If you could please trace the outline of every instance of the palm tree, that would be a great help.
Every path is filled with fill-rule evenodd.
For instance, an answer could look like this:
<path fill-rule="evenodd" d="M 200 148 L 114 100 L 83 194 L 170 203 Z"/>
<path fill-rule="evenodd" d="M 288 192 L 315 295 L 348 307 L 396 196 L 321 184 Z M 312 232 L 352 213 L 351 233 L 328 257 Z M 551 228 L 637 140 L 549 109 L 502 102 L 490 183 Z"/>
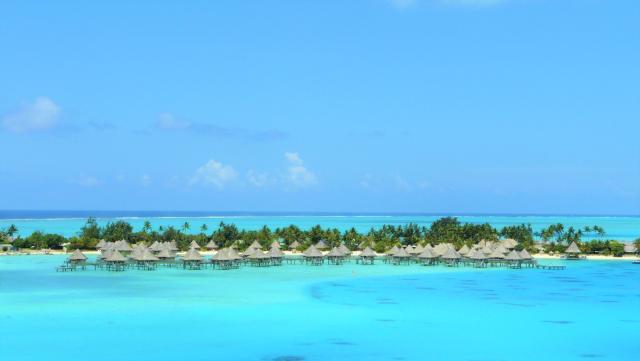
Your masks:
<path fill-rule="evenodd" d="M 186 233 L 190 228 L 190 224 L 188 222 L 184 222 L 184 224 L 182 226 L 182 231 Z"/>
<path fill-rule="evenodd" d="M 205 233 L 208 229 L 207 225 L 206 224 L 202 224 L 200 228 L 201 233 Z"/>
<path fill-rule="evenodd" d="M 145 220 L 143 227 L 143 231 L 144 233 L 148 233 L 152 228 L 152 227 L 151 223 L 147 220 L 146 222 Z"/>

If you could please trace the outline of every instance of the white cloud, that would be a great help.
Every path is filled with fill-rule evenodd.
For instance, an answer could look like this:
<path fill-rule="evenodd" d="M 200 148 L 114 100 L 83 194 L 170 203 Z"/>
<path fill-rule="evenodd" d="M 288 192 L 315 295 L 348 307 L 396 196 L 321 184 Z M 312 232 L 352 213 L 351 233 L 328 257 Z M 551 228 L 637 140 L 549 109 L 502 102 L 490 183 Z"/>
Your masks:
<path fill-rule="evenodd" d="M 74 179 L 73 182 L 74 183 L 80 186 L 89 188 L 90 187 L 94 187 L 98 186 L 102 184 L 101 180 L 95 177 L 91 176 L 81 176 L 81 177 Z"/>
<path fill-rule="evenodd" d="M 304 166 L 304 162 L 297 153 L 291 152 L 285 153 L 285 157 L 289 163 L 289 167 L 285 176 L 287 183 L 296 187 L 303 187 L 316 185 L 318 181 L 316 175 Z"/>
<path fill-rule="evenodd" d="M 255 187 L 260 188 L 264 187 L 274 182 L 274 180 L 266 173 L 260 173 L 253 170 L 249 170 L 247 173 L 247 180 L 249 184 Z"/>
<path fill-rule="evenodd" d="M 191 123 L 187 121 L 177 119 L 175 116 L 169 113 L 161 113 L 159 116 L 157 123 L 156 121 L 156 126 L 161 129 L 170 130 L 178 130 L 187 129 L 191 127 Z"/>
<path fill-rule="evenodd" d="M 50 129 L 56 126 L 60 112 L 60 107 L 50 99 L 46 97 L 38 97 L 31 103 L 24 104 L 20 109 L 13 113 L 5 115 L 2 119 L 2 125 L 6 130 L 17 133 L 24 133 L 42 131 Z"/>
<path fill-rule="evenodd" d="M 209 160 L 207 163 L 197 169 L 194 175 L 189 179 L 188 184 L 191 185 L 212 185 L 220 189 L 224 188 L 224 186 L 236 180 L 238 174 L 234 168 L 228 165 L 226 165 L 214 160 Z"/>
<path fill-rule="evenodd" d="M 146 187 L 147 187 L 151 184 L 152 180 L 151 176 L 147 175 L 149 174 L 145 174 L 141 176 L 139 180 L 141 186 Z"/>

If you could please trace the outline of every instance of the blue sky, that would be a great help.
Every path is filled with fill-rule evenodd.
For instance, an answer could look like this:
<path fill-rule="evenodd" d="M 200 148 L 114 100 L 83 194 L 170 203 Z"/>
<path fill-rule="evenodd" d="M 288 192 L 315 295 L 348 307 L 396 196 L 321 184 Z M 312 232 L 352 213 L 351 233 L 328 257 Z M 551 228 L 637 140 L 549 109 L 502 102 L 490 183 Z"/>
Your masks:
<path fill-rule="evenodd" d="M 637 1 L 549 0 L 168 1 L 36 2 L 21 0 L 0 3 L 0 209 L 83 209 L 269 211 L 640 214 L 640 45 L 640 5 Z"/>

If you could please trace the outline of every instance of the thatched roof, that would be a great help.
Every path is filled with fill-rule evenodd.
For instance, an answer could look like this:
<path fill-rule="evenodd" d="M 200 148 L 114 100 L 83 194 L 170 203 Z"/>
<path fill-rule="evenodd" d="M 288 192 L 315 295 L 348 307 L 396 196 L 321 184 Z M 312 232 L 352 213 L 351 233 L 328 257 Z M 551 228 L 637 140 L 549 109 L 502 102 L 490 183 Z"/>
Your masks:
<path fill-rule="evenodd" d="M 322 253 L 314 246 L 312 244 L 303 254 L 304 257 L 316 258 L 323 257 Z"/>
<path fill-rule="evenodd" d="M 481 251 L 482 253 L 487 256 L 493 253 L 493 250 L 490 248 L 486 246 L 481 249 Z"/>
<path fill-rule="evenodd" d="M 328 253 L 326 256 L 329 257 L 344 257 L 344 255 L 337 247 L 333 247 Z"/>
<path fill-rule="evenodd" d="M 150 250 L 145 248 L 142 252 L 137 258 L 136 260 L 139 261 L 147 261 L 145 262 L 157 261 L 159 260 L 156 256 L 152 254 Z"/>
<path fill-rule="evenodd" d="M 475 260 L 481 260 L 485 259 L 485 256 L 480 250 L 472 249 L 466 255 L 467 258 Z"/>
<path fill-rule="evenodd" d="M 129 252 L 133 250 L 130 245 L 126 240 L 122 240 L 115 242 L 115 250 L 122 252 Z"/>
<path fill-rule="evenodd" d="M 100 258 L 105 259 L 109 258 L 113 252 L 113 249 L 104 249 L 102 250 L 101 251 Z"/>
<path fill-rule="evenodd" d="M 508 238 L 509 239 L 506 239 L 502 240 L 502 244 L 505 248 L 510 249 L 512 249 L 516 247 L 518 242 L 516 240 Z"/>
<path fill-rule="evenodd" d="M 387 255 L 391 255 L 392 256 L 396 254 L 399 250 L 399 248 L 398 247 L 394 245 L 392 248 L 385 252 Z"/>
<path fill-rule="evenodd" d="M 396 258 L 408 258 L 412 256 L 405 250 L 406 249 L 401 248 L 394 254 L 393 253 L 393 257 Z"/>
<path fill-rule="evenodd" d="M 361 252 L 360 256 L 363 257 L 376 257 L 376 253 L 369 247 L 365 247 L 363 251 Z"/>
<path fill-rule="evenodd" d="M 410 253 L 413 255 L 417 255 L 421 254 L 424 250 L 424 247 L 419 244 L 415 246 Z"/>
<path fill-rule="evenodd" d="M 344 255 L 348 255 L 352 253 L 351 252 L 346 246 L 344 243 L 342 243 L 338 246 L 338 250 Z"/>
<path fill-rule="evenodd" d="M 505 258 L 506 260 L 515 261 L 521 260 L 521 258 L 518 252 L 514 250 L 510 251 Z"/>
<path fill-rule="evenodd" d="M 262 251 L 253 247 L 249 246 L 244 252 L 242 252 L 241 256 L 245 257 L 249 257 L 256 253 L 256 252 L 260 252 Z"/>
<path fill-rule="evenodd" d="M 123 256 L 118 250 L 114 250 L 105 260 L 105 261 L 110 262 L 124 262 L 126 261 L 126 257 Z"/>
<path fill-rule="evenodd" d="M 531 255 L 529 253 L 526 249 L 523 249 L 519 254 L 520 258 L 524 260 L 528 260 L 532 259 Z"/>
<path fill-rule="evenodd" d="M 157 240 L 153 242 L 149 248 L 152 251 L 160 251 L 161 245 Z"/>
<path fill-rule="evenodd" d="M 503 254 L 503 255 L 507 253 L 508 251 L 505 247 L 500 244 L 499 244 L 494 248 L 492 253 L 494 252 L 498 252 Z"/>
<path fill-rule="evenodd" d="M 637 249 L 635 245 L 633 244 L 625 244 L 624 247 L 624 252 L 627 253 L 636 253 L 637 251 Z"/>
<path fill-rule="evenodd" d="M 169 250 L 170 249 L 165 248 L 158 253 L 157 257 L 166 259 L 175 258 L 175 254 Z"/>
<path fill-rule="evenodd" d="M 202 255 L 194 248 L 190 248 L 183 257 L 183 261 L 194 262 L 201 262 L 203 259 Z"/>
<path fill-rule="evenodd" d="M 261 244 L 256 240 L 255 240 L 250 244 L 249 248 L 260 249 L 262 248 Z"/>
<path fill-rule="evenodd" d="M 461 255 L 452 248 L 448 248 L 446 252 L 440 257 L 443 259 L 460 259 L 461 257 Z"/>
<path fill-rule="evenodd" d="M 102 248 L 106 243 L 107 242 L 103 239 L 101 239 L 96 245 L 96 249 L 102 249 Z"/>
<path fill-rule="evenodd" d="M 227 255 L 230 260 L 237 260 L 242 258 L 238 253 L 236 249 L 232 247 L 227 250 Z"/>
<path fill-rule="evenodd" d="M 268 255 L 263 252 L 259 250 L 257 250 L 247 258 L 252 259 L 266 259 L 270 258 Z"/>
<path fill-rule="evenodd" d="M 281 245 L 279 241 L 275 240 L 271 243 L 271 248 L 280 248 Z"/>
<path fill-rule="evenodd" d="M 69 260 L 70 261 L 86 261 L 87 259 L 87 257 L 78 249 L 77 249 L 70 255 Z"/>
<path fill-rule="evenodd" d="M 218 245 L 212 240 L 210 241 L 209 241 L 205 247 L 210 250 L 213 250 L 218 249 Z"/>
<path fill-rule="evenodd" d="M 291 250 L 299 248 L 302 245 L 296 240 L 294 241 L 289 245 L 289 249 L 291 249 Z"/>
<path fill-rule="evenodd" d="M 285 255 L 284 254 L 280 249 L 279 247 L 271 247 L 267 254 L 270 258 L 281 258 Z"/>
<path fill-rule="evenodd" d="M 581 252 L 578 246 L 574 240 L 565 251 L 565 253 L 576 254 L 582 253 Z"/>
<path fill-rule="evenodd" d="M 169 242 L 168 249 L 171 251 L 178 251 L 178 249 L 177 244 L 175 240 L 173 240 Z"/>
<path fill-rule="evenodd" d="M 464 256 L 468 254 L 470 250 L 469 248 L 465 243 L 458 251 L 458 253 Z"/>
<path fill-rule="evenodd" d="M 190 243 L 190 248 L 192 249 L 196 249 L 196 250 L 201 248 L 199 244 L 194 240 Z"/>
<path fill-rule="evenodd" d="M 422 252 L 418 255 L 418 258 L 425 259 L 430 259 L 437 258 L 437 257 L 430 248 L 424 248 Z"/>
<path fill-rule="evenodd" d="M 504 259 L 505 257 L 504 253 L 499 251 L 497 248 L 496 250 L 495 250 L 487 256 L 487 258 L 494 259 Z"/>
<path fill-rule="evenodd" d="M 129 258 L 136 260 L 141 256 L 144 250 L 142 248 L 138 247 L 134 247 L 133 250 L 129 256 Z"/>
<path fill-rule="evenodd" d="M 323 238 L 316 243 L 315 248 L 322 250 L 328 248 L 326 241 Z"/>

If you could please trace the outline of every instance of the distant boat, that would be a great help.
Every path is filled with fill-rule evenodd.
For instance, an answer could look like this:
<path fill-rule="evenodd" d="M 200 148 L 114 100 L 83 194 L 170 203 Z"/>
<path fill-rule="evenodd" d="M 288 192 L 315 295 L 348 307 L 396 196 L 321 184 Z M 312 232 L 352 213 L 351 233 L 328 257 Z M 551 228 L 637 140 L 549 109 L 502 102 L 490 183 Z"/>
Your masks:
<path fill-rule="evenodd" d="M 640 264 L 640 259 L 636 260 L 635 260 L 631 263 L 636 264 Z"/>

